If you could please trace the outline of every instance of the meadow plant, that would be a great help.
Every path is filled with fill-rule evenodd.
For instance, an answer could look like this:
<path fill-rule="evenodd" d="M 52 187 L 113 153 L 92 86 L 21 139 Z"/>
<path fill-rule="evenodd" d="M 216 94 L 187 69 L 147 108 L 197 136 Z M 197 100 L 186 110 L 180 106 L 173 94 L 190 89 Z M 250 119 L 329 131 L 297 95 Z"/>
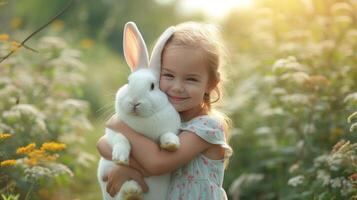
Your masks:
<path fill-rule="evenodd" d="M 11 50 L 17 48 L 15 53 L 0 64 L 0 188 L 3 199 L 42 199 L 40 190 L 46 189 L 50 191 L 57 185 L 66 183 L 73 175 L 73 171 L 81 167 L 81 158 L 93 158 L 80 149 L 79 145 L 84 142 L 85 133 L 89 131 L 92 127 L 87 117 L 88 111 L 88 102 L 79 99 L 81 92 L 80 86 L 84 81 L 83 73 L 85 66 L 80 60 L 80 52 L 69 48 L 67 44 L 63 39 L 56 37 L 44 37 L 38 40 L 39 55 L 19 47 L 12 41 L 10 36 L 3 33 L 0 37 L 0 57 L 4 56 Z"/>
<path fill-rule="evenodd" d="M 299 1 L 295 0 L 282 4 L 267 0 L 257 1 L 257 8 L 252 12 L 232 14 L 226 25 L 232 35 L 227 35 L 233 42 L 231 48 L 236 51 L 230 74 L 234 86 L 227 89 L 231 96 L 227 103 L 226 108 L 233 120 L 236 130 L 231 142 L 235 153 L 229 165 L 225 183 L 231 186 L 231 194 L 234 200 L 241 199 L 353 199 L 357 199 L 357 142 L 357 115 L 356 111 L 357 101 L 356 91 L 357 79 L 357 53 L 356 1 L 345 0 L 341 1 Z M 256 180 L 256 184 L 245 185 L 241 183 L 248 174 L 260 174 L 263 178 Z"/>

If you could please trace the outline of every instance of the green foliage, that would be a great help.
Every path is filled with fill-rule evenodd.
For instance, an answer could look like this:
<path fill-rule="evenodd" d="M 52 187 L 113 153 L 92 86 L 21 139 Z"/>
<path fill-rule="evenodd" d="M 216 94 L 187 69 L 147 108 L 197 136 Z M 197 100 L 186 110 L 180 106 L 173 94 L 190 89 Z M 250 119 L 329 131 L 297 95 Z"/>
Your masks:
<path fill-rule="evenodd" d="M 70 9 L 58 19 L 64 22 L 68 30 L 81 30 L 82 33 L 105 43 L 116 50 L 122 48 L 122 32 L 124 24 L 128 21 L 135 21 L 138 25 L 143 33 L 147 41 L 153 41 L 161 32 L 164 28 L 175 23 L 179 19 L 178 14 L 175 10 L 175 2 L 168 4 L 160 4 L 154 0 L 138 0 L 134 1 L 128 0 L 114 1 L 106 0 L 108 1 L 87 0 L 85 1 L 74 1 Z M 23 24 L 29 27 L 38 27 L 46 22 L 62 9 L 71 0 L 53 0 L 49 2 L 42 0 L 33 0 L 29 1 L 9 1 L 3 8 L 18 18 L 23 20 Z M 47 9 L 43 9 L 45 5 Z M 1 13 L 0 20 L 1 22 Z"/>
<path fill-rule="evenodd" d="M 357 194 L 355 174 L 357 170 L 357 139 L 353 122 L 347 123 L 348 115 L 350 121 L 354 118 L 357 104 L 356 97 L 357 74 L 356 65 L 357 40 L 356 13 L 356 1 L 299 1 L 295 0 L 282 3 L 275 1 L 258 1 L 258 6 L 254 11 L 233 13 L 225 23 L 224 29 L 230 30 L 227 37 L 235 53 L 229 73 L 234 87 L 228 87 L 231 97 L 228 102 L 227 108 L 236 126 L 232 142 L 235 152 L 227 172 L 225 185 L 230 186 L 230 194 L 235 199 L 348 199 Z M 241 26 L 241 21 L 246 26 Z"/>
<path fill-rule="evenodd" d="M 19 194 L 15 195 L 9 194 L 11 195 L 6 196 L 3 194 L 1 194 L 2 200 L 18 200 L 19 198 Z"/>
<path fill-rule="evenodd" d="M 69 48 L 63 39 L 55 37 L 43 37 L 38 42 L 38 49 L 41 54 L 26 54 L 25 49 L 17 49 L 16 53 L 0 64 L 0 142 L 1 146 L 0 151 L 0 191 L 5 199 L 17 199 L 11 194 L 20 194 L 19 199 L 35 199 L 44 198 L 46 191 L 58 185 L 64 185 L 73 174 L 73 170 L 80 168 L 91 156 L 81 150 L 79 145 L 84 142 L 85 133 L 91 129 L 91 123 L 87 120 L 88 108 L 87 102 L 78 98 L 81 93 L 80 87 L 84 80 L 83 73 L 85 66 L 80 60 L 80 52 Z M 0 58 L 8 53 L 12 47 L 9 41 L 0 41 Z"/>

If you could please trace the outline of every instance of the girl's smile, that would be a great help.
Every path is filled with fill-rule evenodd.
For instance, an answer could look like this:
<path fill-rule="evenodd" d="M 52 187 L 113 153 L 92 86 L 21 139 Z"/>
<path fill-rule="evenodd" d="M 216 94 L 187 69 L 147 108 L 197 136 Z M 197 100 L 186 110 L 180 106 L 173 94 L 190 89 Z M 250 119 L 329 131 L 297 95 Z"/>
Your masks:
<path fill-rule="evenodd" d="M 180 97 L 176 96 L 168 95 L 168 97 L 170 101 L 170 102 L 174 104 L 174 103 L 183 101 L 189 98 L 187 97 Z"/>

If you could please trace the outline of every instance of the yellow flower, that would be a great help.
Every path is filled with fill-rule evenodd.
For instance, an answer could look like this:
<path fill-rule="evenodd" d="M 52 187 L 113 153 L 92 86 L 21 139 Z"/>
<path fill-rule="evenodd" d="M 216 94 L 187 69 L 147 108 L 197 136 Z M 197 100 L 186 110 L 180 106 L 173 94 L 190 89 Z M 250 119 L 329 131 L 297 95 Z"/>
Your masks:
<path fill-rule="evenodd" d="M 38 164 L 38 159 L 31 158 L 29 159 L 28 159 L 25 161 L 27 165 L 33 166 Z"/>
<path fill-rule="evenodd" d="M 21 44 L 17 42 L 16 43 L 15 41 L 11 43 L 11 51 L 17 51 L 21 46 Z"/>
<path fill-rule="evenodd" d="M 82 47 L 86 49 L 90 49 L 94 44 L 94 41 L 91 39 L 82 39 L 80 43 Z"/>
<path fill-rule="evenodd" d="M 7 167 L 12 166 L 16 164 L 16 160 L 4 160 L 6 161 L 2 161 L 0 164 L 1 167 Z"/>
<path fill-rule="evenodd" d="M 45 152 L 44 150 L 36 149 L 28 153 L 28 155 L 30 158 L 39 159 L 44 157 L 45 156 Z"/>
<path fill-rule="evenodd" d="M 9 35 L 7 34 L 0 34 L 0 41 L 8 41 L 9 37 Z"/>
<path fill-rule="evenodd" d="M 66 144 L 53 142 L 49 142 L 47 143 L 43 143 L 41 147 L 41 150 L 46 151 L 60 151 L 66 148 Z"/>
<path fill-rule="evenodd" d="M 27 154 L 34 150 L 36 146 L 36 144 L 34 143 L 32 143 L 28 145 L 27 146 L 18 148 L 16 152 L 18 154 Z"/>
<path fill-rule="evenodd" d="M 58 157 L 58 155 L 46 155 L 45 158 L 45 160 L 50 161 L 56 161 Z"/>
<path fill-rule="evenodd" d="M 19 28 L 22 24 L 22 19 L 18 17 L 13 18 L 10 22 L 10 27 L 14 29 Z"/>
<path fill-rule="evenodd" d="M 61 20 L 55 20 L 54 22 L 53 20 L 52 26 L 54 29 L 54 30 L 58 31 L 62 30 L 64 26 L 64 22 Z"/>
<path fill-rule="evenodd" d="M 2 139 L 6 139 L 12 137 L 12 134 L 4 133 L 0 133 L 0 141 Z"/>

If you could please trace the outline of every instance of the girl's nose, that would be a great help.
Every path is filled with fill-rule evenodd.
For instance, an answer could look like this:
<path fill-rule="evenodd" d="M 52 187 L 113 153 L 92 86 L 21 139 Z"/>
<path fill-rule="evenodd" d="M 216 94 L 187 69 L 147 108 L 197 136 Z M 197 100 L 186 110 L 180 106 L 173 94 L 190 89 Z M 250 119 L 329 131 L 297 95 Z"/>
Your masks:
<path fill-rule="evenodd" d="M 181 81 L 177 80 L 178 81 L 175 81 L 172 87 L 172 90 L 176 92 L 180 93 L 184 91 L 183 84 L 182 85 Z"/>

